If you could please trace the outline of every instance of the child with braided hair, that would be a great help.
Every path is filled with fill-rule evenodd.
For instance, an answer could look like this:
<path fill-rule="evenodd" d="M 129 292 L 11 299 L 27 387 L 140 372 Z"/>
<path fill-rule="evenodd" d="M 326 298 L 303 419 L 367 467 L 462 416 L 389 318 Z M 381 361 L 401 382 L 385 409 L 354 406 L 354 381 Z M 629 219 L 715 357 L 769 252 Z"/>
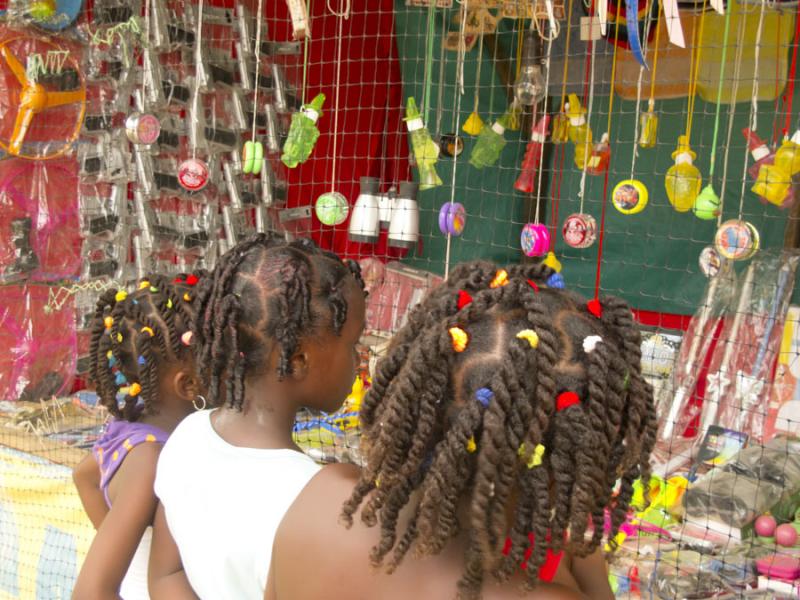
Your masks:
<path fill-rule="evenodd" d="M 362 598 L 513 598 L 526 586 L 531 598 L 573 597 L 580 592 L 593 599 L 612 599 L 602 548 L 603 541 L 613 537 L 627 515 L 635 479 L 649 480 L 649 458 L 656 432 L 652 392 L 640 373 L 640 337 L 627 304 L 614 298 L 588 302 L 569 292 L 545 287 L 553 271 L 541 264 L 501 267 L 477 261 L 460 266 L 413 311 L 379 364 L 362 408 L 364 469 L 342 464 L 325 467 L 302 492 L 285 517 L 276 536 L 266 600 L 294 600 Z M 375 570 L 354 568 L 368 556 Z M 316 577 L 307 577 L 310 564 Z M 606 537 L 606 514 L 611 523 Z"/>
<path fill-rule="evenodd" d="M 172 279 L 154 275 L 143 281 L 133 293 L 112 289 L 105 292 L 98 301 L 91 329 L 90 356 L 90 376 L 95 384 L 99 401 L 113 417 L 94 446 L 93 453 L 76 467 L 74 478 L 82 503 L 97 532 L 75 586 L 73 598 L 80 599 L 120 598 L 134 600 L 148 599 L 147 572 L 153 518 L 157 502 L 153 487 L 158 454 L 169 434 L 182 419 L 205 402 L 199 394 L 199 385 L 190 348 L 193 313 L 192 297 L 198 276 L 190 275 Z"/>
<path fill-rule="evenodd" d="M 260 600 L 265 590 L 274 533 L 291 502 L 320 468 L 293 443 L 292 433 L 296 412 L 303 407 L 332 412 L 339 408 L 351 389 L 359 359 L 356 349 L 365 323 L 365 290 L 358 265 L 321 250 L 310 240 L 287 241 L 256 233 L 221 257 L 212 275 L 204 281 L 197 302 L 195 333 L 198 367 L 211 403 L 220 407 L 188 418 L 176 429 L 160 456 L 155 489 L 161 503 L 156 516 L 150 566 L 150 590 L 154 600 L 184 598 Z"/>

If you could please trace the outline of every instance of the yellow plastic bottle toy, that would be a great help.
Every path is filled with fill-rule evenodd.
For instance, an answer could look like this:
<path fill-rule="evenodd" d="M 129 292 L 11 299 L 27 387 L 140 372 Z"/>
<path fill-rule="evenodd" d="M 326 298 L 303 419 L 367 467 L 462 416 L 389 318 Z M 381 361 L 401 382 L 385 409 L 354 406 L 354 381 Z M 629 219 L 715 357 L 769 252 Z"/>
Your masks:
<path fill-rule="evenodd" d="M 570 123 L 568 132 L 570 141 L 574 143 L 575 147 L 574 162 L 577 168 L 583 169 L 593 149 L 592 140 L 592 133 L 590 128 L 586 121 L 586 109 L 583 108 L 576 94 L 569 94 L 569 101 L 565 106 L 565 110 L 569 118 Z"/>
<path fill-rule="evenodd" d="M 751 189 L 755 193 L 771 203 L 779 207 L 785 207 L 793 176 L 800 172 L 800 129 L 790 138 L 786 138 L 776 153 L 773 164 L 761 164 L 756 181 Z"/>
<path fill-rule="evenodd" d="M 668 170 L 665 179 L 665 187 L 669 201 L 678 212 L 687 212 L 692 208 L 701 188 L 702 178 L 699 169 L 692 163 L 696 156 L 689 146 L 687 136 L 680 135 L 676 150 L 672 153 L 672 157 L 675 162 Z"/>

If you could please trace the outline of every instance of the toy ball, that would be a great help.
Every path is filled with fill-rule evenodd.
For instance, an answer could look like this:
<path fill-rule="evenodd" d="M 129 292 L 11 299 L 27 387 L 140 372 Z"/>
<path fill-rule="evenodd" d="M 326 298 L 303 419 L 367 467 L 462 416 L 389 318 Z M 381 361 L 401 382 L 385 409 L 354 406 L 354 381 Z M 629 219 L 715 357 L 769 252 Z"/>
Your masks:
<path fill-rule="evenodd" d="M 551 240 L 549 230 L 545 225 L 536 223 L 528 223 L 523 228 L 520 240 L 522 250 L 525 255 L 531 257 L 545 255 L 549 249 Z"/>
<path fill-rule="evenodd" d="M 768 515 L 762 515 L 755 520 L 755 531 L 758 536 L 763 537 L 772 537 L 775 533 L 777 525 L 775 518 Z"/>
<path fill-rule="evenodd" d="M 797 542 L 798 538 L 798 533 L 791 524 L 781 524 L 775 530 L 775 537 L 777 544 L 786 547 L 794 546 Z"/>
<path fill-rule="evenodd" d="M 746 260 L 752 257 L 758 251 L 760 244 L 759 233 L 751 223 L 741 220 L 733 219 L 723 223 L 716 232 L 714 240 L 715 248 L 722 257 L 732 260 Z"/>
<path fill-rule="evenodd" d="M 178 180 L 180 185 L 186 190 L 190 192 L 196 192 L 205 188 L 209 180 L 209 169 L 205 162 L 196 158 L 188 158 L 180 163 L 178 167 Z"/>
<path fill-rule="evenodd" d="M 575 213 L 567 217 L 562 228 L 562 232 L 565 242 L 571 247 L 581 249 L 588 248 L 595 242 L 597 233 L 597 227 L 596 220 L 590 214 Z"/>
<path fill-rule="evenodd" d="M 644 210 L 648 202 L 649 196 L 648 191 L 644 184 L 637 180 L 630 179 L 622 181 L 616 185 L 612 193 L 612 202 L 615 208 L 624 215 L 633 215 L 639 213 Z"/>
<path fill-rule="evenodd" d="M 441 208 L 439 214 L 439 228 L 442 234 L 447 235 L 460 236 L 464 231 L 466 223 L 466 209 L 459 203 L 446 203 Z"/>
<path fill-rule="evenodd" d="M 319 221 L 323 224 L 329 226 L 334 226 L 342 224 L 347 218 L 349 213 L 349 205 L 347 199 L 341 194 L 337 192 L 328 192 L 319 196 L 315 205 L 315 213 Z"/>

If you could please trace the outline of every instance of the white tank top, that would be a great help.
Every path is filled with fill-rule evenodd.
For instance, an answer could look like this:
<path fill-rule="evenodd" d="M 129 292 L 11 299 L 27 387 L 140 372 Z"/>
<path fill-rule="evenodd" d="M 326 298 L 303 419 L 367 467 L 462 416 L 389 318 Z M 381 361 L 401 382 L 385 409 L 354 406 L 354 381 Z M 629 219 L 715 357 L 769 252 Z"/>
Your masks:
<path fill-rule="evenodd" d="M 298 451 L 243 448 L 230 445 L 214 431 L 210 418 L 213 411 L 200 411 L 184 419 L 171 435 L 160 454 L 154 489 L 164 507 L 169 529 L 179 549 L 185 572 L 192 587 L 202 600 L 262 600 L 269 568 L 274 535 L 285 513 L 308 482 L 321 468 L 308 457 Z"/>
<path fill-rule="evenodd" d="M 152 527 L 148 527 L 143 534 L 138 547 L 120 587 L 120 595 L 123 600 L 149 600 L 148 583 L 148 567 L 152 536 Z"/>

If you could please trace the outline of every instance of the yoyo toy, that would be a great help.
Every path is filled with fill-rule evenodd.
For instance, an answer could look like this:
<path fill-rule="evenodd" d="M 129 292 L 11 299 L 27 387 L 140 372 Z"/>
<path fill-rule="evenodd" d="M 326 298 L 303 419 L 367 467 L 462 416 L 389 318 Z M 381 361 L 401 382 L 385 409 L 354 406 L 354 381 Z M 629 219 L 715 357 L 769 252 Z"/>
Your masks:
<path fill-rule="evenodd" d="M 126 118 L 125 125 L 126 136 L 131 143 L 139 145 L 151 145 L 157 142 L 161 129 L 161 124 L 158 118 L 154 115 L 149 113 L 133 112 Z"/>
<path fill-rule="evenodd" d="M 189 192 L 196 192 L 205 188 L 209 180 L 209 169 L 207 164 L 203 161 L 197 158 L 192 157 L 184 160 L 178 166 L 178 181 L 182 188 Z"/>
<path fill-rule="evenodd" d="M 615 208 L 621 213 L 625 215 L 632 215 L 637 214 L 643 211 L 647 205 L 649 198 L 649 194 L 647 189 L 641 181 L 631 179 L 627 179 L 619 182 L 612 191 L 612 202 Z"/>
<path fill-rule="evenodd" d="M 697 197 L 693 205 L 692 210 L 695 216 L 703 220 L 710 220 L 715 219 L 719 215 L 721 204 L 721 200 L 714 190 L 711 184 L 707 184 Z"/>
<path fill-rule="evenodd" d="M 520 242 L 523 253 L 529 257 L 543 256 L 547 254 L 550 247 L 550 233 L 548 229 L 545 225 L 537 223 L 528 223 L 523 228 L 521 233 Z"/>
<path fill-rule="evenodd" d="M 242 152 L 242 172 L 246 174 L 260 175 L 264 158 L 264 149 L 262 143 L 258 141 L 253 141 L 247 140 L 244 145 Z"/>
<path fill-rule="evenodd" d="M 346 198 L 339 192 L 334 191 L 321 194 L 317 199 L 315 206 L 315 213 L 319 221 L 323 224 L 329 226 L 334 226 L 342 224 L 347 218 L 349 214 L 349 204 Z"/>
<path fill-rule="evenodd" d="M 463 140 L 456 134 L 445 134 L 441 136 L 439 146 L 442 153 L 449 157 L 458 157 L 463 152 L 464 146 Z"/>
<path fill-rule="evenodd" d="M 702 273 L 708 278 L 713 278 L 719 273 L 722 263 L 722 258 L 714 246 L 706 246 L 701 252 L 698 259 L 699 266 Z"/>
<path fill-rule="evenodd" d="M 440 209 L 438 222 L 441 233 L 445 235 L 452 235 L 458 237 L 463 233 L 466 223 L 466 211 L 462 204 L 458 203 L 451 203 L 447 202 Z"/>
<path fill-rule="evenodd" d="M 584 249 L 589 247 L 596 241 L 597 233 L 597 224 L 595 218 L 589 214 L 581 213 L 574 213 L 566 218 L 562 229 L 562 233 L 565 243 L 571 247 L 578 249 Z"/>
<path fill-rule="evenodd" d="M 760 246 L 760 236 L 755 226 L 746 221 L 738 219 L 732 219 L 721 224 L 715 235 L 714 242 L 715 249 L 722 257 L 732 260 L 746 260 L 754 256 Z"/>

